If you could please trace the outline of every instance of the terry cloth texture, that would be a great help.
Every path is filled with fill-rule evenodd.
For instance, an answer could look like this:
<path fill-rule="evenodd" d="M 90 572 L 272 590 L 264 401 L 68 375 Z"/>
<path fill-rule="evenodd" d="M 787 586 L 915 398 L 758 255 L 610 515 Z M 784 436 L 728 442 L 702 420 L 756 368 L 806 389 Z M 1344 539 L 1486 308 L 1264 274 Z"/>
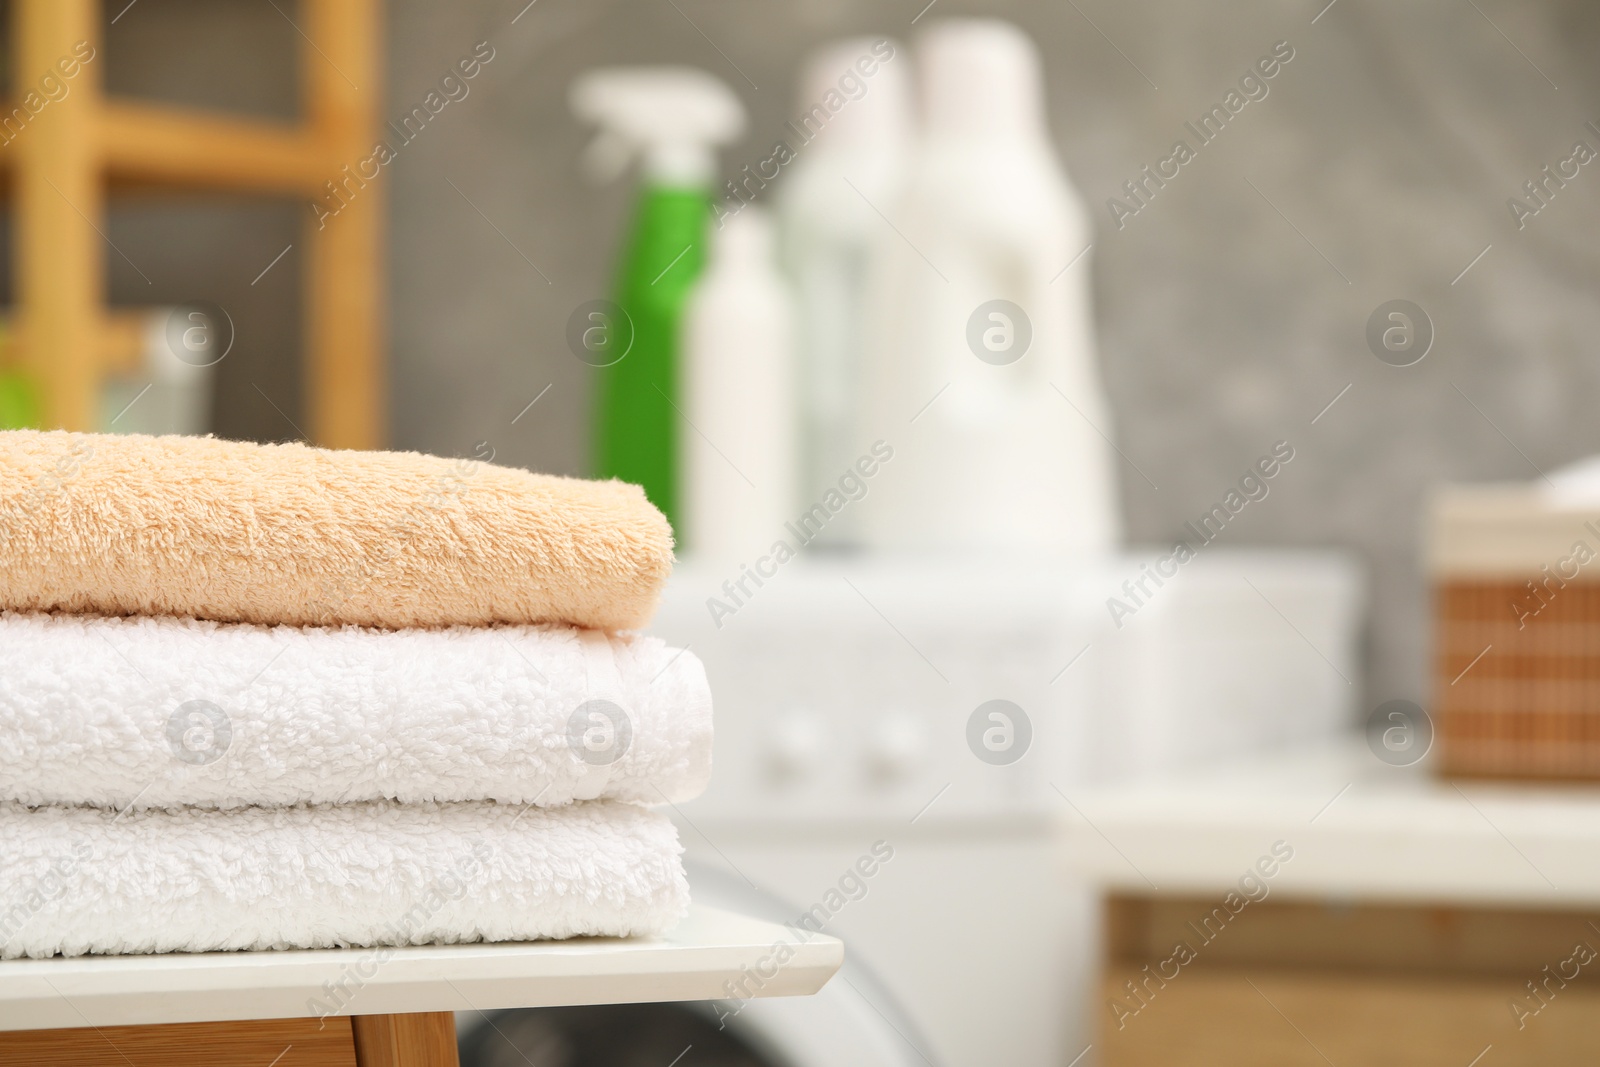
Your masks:
<path fill-rule="evenodd" d="M 127 615 L 170 615 L 274 625 L 359 625 L 386 628 L 554 622 L 607 630 L 641 629 L 654 610 L 673 561 L 670 526 L 636 486 L 541 475 L 474 461 L 450 460 L 413 453 L 332 451 L 297 444 L 263 445 L 206 438 L 12 431 L 0 433 L 0 609 Z"/>
<path fill-rule="evenodd" d="M 712 739 L 711 698 L 702 665 L 692 653 L 671 649 L 653 636 L 619 637 L 561 627 L 502 627 L 396 631 L 269 627 L 167 618 L 21 614 L 0 612 L 0 800 L 111 807 L 284 805 L 393 799 L 405 802 L 490 800 L 556 806 L 597 796 L 647 803 L 682 802 L 701 793 L 710 778 Z"/>
<path fill-rule="evenodd" d="M 213 812 L 138 812 L 122 815 L 91 809 L 0 805 L 0 835 L 6 854 L 0 878 L 0 957 L 395 945 L 661 934 L 687 911 L 688 895 L 675 828 L 664 815 L 618 802 L 596 801 L 555 810 L 484 803 L 403 807 L 386 803 Z"/>

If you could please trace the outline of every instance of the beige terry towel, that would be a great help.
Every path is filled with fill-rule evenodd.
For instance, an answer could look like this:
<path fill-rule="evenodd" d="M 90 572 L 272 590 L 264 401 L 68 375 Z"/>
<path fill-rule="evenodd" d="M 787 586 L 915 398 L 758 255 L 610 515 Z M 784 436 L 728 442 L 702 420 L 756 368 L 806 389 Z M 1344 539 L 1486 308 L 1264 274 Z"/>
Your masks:
<path fill-rule="evenodd" d="M 297 444 L 261 445 L 215 439 L 0 431 L 0 609 L 189 616 L 212 620 L 295 625 L 353 624 L 389 628 L 552 622 L 609 630 L 640 628 L 648 623 L 672 564 L 671 528 L 637 486 L 542 475 L 476 461 L 450 460 L 413 453 L 330 451 Z"/>

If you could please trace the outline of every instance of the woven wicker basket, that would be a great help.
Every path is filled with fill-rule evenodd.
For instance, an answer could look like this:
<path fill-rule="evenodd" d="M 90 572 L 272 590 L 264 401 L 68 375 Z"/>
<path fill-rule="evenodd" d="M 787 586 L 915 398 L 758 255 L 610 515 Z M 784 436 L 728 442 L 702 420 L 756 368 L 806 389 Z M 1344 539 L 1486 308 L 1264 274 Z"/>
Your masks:
<path fill-rule="evenodd" d="M 1434 594 L 1435 643 L 1434 710 L 1438 767 L 1449 775 L 1557 779 L 1600 779 L 1600 507 L 1582 507 L 1526 485 L 1445 488 L 1432 501 L 1429 562 Z"/>

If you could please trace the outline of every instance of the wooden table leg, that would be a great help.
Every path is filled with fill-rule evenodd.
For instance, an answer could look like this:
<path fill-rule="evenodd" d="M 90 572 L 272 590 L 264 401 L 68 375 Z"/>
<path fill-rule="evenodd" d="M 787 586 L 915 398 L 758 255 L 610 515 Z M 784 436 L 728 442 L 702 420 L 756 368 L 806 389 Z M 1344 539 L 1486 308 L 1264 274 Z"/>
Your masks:
<path fill-rule="evenodd" d="M 448 1012 L 381 1015 L 359 1015 L 351 1017 L 358 1067 L 459 1067 L 453 1014 Z"/>

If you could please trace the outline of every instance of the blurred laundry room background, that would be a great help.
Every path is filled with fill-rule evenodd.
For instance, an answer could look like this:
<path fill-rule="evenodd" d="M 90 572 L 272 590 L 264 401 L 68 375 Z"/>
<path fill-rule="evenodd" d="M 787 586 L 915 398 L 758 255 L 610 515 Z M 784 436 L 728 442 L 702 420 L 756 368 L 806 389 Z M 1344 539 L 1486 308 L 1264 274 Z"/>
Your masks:
<path fill-rule="evenodd" d="M 1425 680 L 1417 493 L 1432 480 L 1524 479 L 1600 448 L 1600 366 L 1591 357 L 1600 328 L 1600 259 L 1581 235 L 1600 210 L 1584 174 L 1520 231 L 1505 201 L 1567 152 L 1595 111 L 1600 10 L 1574 0 L 1528 4 L 1340 1 L 1333 6 L 1260 0 L 1107 4 L 939 0 L 921 19 L 967 13 L 1005 17 L 1027 30 L 1041 46 L 1052 136 L 1096 226 L 1091 256 L 1101 366 L 1116 420 L 1121 498 L 1132 543 L 1165 542 L 1220 496 L 1267 443 L 1286 438 L 1298 449 L 1293 469 L 1227 533 L 1228 544 L 1339 544 L 1358 550 L 1372 570 L 1367 700 L 1422 698 Z M 631 194 L 627 182 L 592 185 L 576 162 L 589 136 L 566 106 L 572 78 L 595 64 L 669 62 L 701 65 L 738 90 L 752 118 L 722 163 L 762 159 L 798 108 L 796 77 L 809 47 L 849 34 L 913 35 L 922 2 L 803 0 L 794 4 L 616 0 L 394 1 L 388 4 L 386 114 L 398 115 L 480 40 L 495 50 L 480 76 L 388 170 L 392 446 L 463 455 L 490 439 L 499 461 L 577 475 L 588 471 L 591 372 L 561 342 L 572 309 L 606 293 Z M 294 359 L 301 263 L 293 251 L 252 286 L 260 269 L 299 234 L 304 206 L 221 197 L 116 202 L 108 236 L 127 256 L 108 260 L 113 303 L 215 300 L 236 319 L 237 349 L 218 369 L 215 426 L 222 434 L 267 440 L 295 438 L 301 387 Z M 286 118 L 296 113 L 298 79 L 291 3 L 141 0 L 105 29 L 107 91 Z M 1120 229 L 1106 205 L 1280 39 L 1295 57 L 1246 112 Z M 1363 340 L 1368 314 L 1396 297 L 1420 303 L 1438 331 L 1430 358 L 1402 370 L 1375 361 Z M 536 418 L 511 419 L 548 384 Z"/>
<path fill-rule="evenodd" d="M 408 449 L 579 476 L 633 473 L 603 452 L 622 437 L 627 462 L 714 472 L 738 494 L 825 442 L 835 505 L 817 481 L 749 508 L 687 505 L 687 546 L 652 631 L 705 661 L 717 695 L 717 773 L 708 794 L 677 811 L 697 900 L 823 926 L 848 940 L 851 963 L 823 994 L 781 1007 L 744 997 L 657 1012 L 535 1012 L 462 1023 L 473 1064 L 570 1063 L 617 1036 L 659 1043 L 642 1062 L 667 1065 L 681 1038 L 709 1057 L 729 1009 L 748 1064 L 985 1064 L 1423 1062 L 1543 1062 L 1544 1042 L 1589 1049 L 1600 991 L 1571 991 L 1524 1041 L 1534 974 L 1579 957 L 1592 926 L 1593 787 L 1552 795 L 1551 779 L 1600 777 L 1600 635 L 1597 585 L 1577 582 L 1533 628 L 1520 580 L 1572 562 L 1569 533 L 1600 513 L 1599 479 L 1555 472 L 1600 450 L 1600 259 L 1591 236 L 1600 222 L 1600 9 L 1572 0 L 1129 0 L 746 0 L 305 0 L 115 0 L 100 5 L 100 51 L 86 80 L 47 88 L 37 129 L 0 130 L 23 225 L 4 218 L 0 330 L 0 423 L 19 422 L 18 366 L 45 381 L 46 421 L 135 430 L 161 412 L 137 371 L 204 384 L 210 410 L 182 427 L 236 438 Z M 917 195 L 862 208 L 836 183 L 829 203 L 870 232 L 894 285 L 838 283 L 884 333 L 856 332 L 876 379 L 858 390 L 864 410 L 892 396 L 897 431 L 794 432 L 815 399 L 782 377 L 784 279 L 752 209 L 709 234 L 699 189 L 647 205 L 655 178 L 741 180 L 792 136 L 819 97 L 810 57 L 846 38 L 903 71 L 920 114 Z M 108 189 L 103 231 L 38 166 L 98 79 L 124 110 L 76 132 L 116 149 L 78 166 L 85 196 Z M 667 291 L 686 324 L 681 362 L 594 359 L 587 310 L 629 288 L 640 336 L 674 345 Z M 606 184 L 592 174 L 610 149 L 595 129 L 628 111 L 642 134 L 693 123 L 717 153 L 663 151 Z M 1172 993 L 1143 972 L 1174 962 L 1166 935 L 1190 911 L 1226 926 L 1246 905 L 1251 912 Z M 1031 358 L 998 359 L 974 307 L 1039 292 Z M 123 351 L 119 366 L 56 305 L 54 347 L 27 318 L 65 289 Z M 81 268 L 39 285 L 41 214 L 76 236 Z M 818 529 L 871 550 L 750 556 L 815 515 Z M 744 197 L 777 214 L 822 143 Z M 937 135 L 993 128 L 1014 156 L 959 159 Z M 694 239 L 627 253 L 647 217 L 696 226 Z M 1035 256 L 1009 276 L 970 234 L 988 227 Z M 1187 786 L 1178 772 L 1237 755 L 1256 758 L 1248 774 L 1215 767 Z M 379 60 L 382 77 L 352 79 L 327 52 Z M 1433 571 L 1425 565 L 1427 501 L 1443 485 L 1457 494 L 1435 509 Z M 889 95 L 882 69 L 849 113 L 862 116 Z M 232 327 L 226 359 L 190 335 L 213 336 L 222 309 Z M 1466 781 L 1483 774 L 1541 779 L 1520 788 Z M 637 81 L 639 64 L 697 68 Z M 373 129 L 392 146 L 363 160 Z M 128 332 L 166 326 L 165 346 Z M 1525 482 L 1528 494 L 1465 484 Z"/>

